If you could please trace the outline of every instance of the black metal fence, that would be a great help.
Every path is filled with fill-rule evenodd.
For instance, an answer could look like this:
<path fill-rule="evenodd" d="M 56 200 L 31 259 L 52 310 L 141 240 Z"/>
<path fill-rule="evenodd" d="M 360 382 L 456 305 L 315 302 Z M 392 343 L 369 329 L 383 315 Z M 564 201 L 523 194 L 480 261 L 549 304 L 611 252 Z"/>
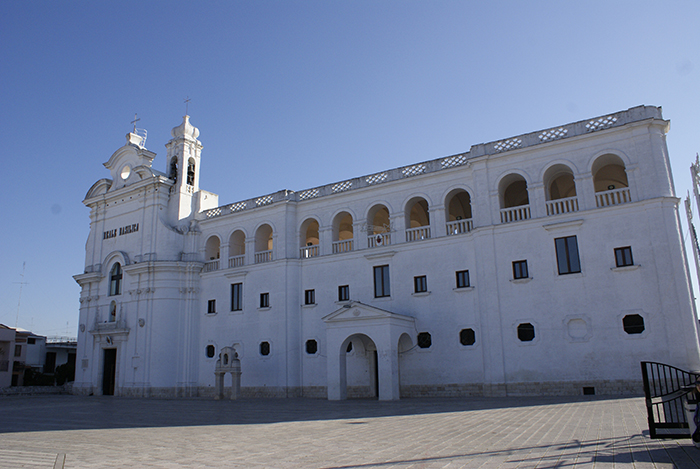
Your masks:
<path fill-rule="evenodd" d="M 695 382 L 699 375 L 669 365 L 652 362 L 641 362 L 643 381 L 650 435 L 651 438 L 690 438 L 688 422 L 683 405 L 684 397 L 694 403 L 694 396 L 692 392 L 695 388 Z"/>

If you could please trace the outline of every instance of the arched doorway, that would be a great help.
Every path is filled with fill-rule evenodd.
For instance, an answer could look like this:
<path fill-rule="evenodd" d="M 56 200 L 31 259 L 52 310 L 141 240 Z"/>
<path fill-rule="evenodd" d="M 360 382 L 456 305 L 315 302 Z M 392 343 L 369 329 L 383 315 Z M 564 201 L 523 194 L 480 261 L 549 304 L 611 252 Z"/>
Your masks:
<path fill-rule="evenodd" d="M 340 379 L 340 386 L 345 388 L 344 394 L 349 398 L 377 398 L 379 394 L 379 377 L 377 347 L 373 340 L 365 334 L 358 333 L 350 336 L 341 344 L 340 349 L 341 370 Z"/>

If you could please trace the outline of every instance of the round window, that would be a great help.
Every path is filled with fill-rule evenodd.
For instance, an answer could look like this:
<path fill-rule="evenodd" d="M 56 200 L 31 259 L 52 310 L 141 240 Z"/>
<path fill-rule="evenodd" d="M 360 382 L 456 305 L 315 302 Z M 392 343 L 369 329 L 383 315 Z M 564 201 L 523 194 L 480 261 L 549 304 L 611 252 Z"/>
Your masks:
<path fill-rule="evenodd" d="M 126 180 L 130 176 L 131 170 L 130 166 L 128 165 L 127 165 L 123 167 L 120 175 L 123 180 Z"/>

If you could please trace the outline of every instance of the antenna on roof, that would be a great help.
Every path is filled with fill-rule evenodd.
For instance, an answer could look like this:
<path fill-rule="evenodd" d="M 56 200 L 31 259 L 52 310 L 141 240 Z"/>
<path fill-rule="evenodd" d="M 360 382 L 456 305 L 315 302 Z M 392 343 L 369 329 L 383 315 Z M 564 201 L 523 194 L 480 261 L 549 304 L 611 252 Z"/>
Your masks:
<path fill-rule="evenodd" d="M 22 281 L 20 282 L 13 282 L 20 284 L 19 296 L 18 303 L 17 312 L 16 316 L 15 329 L 18 327 L 18 321 L 20 309 L 21 300 L 23 284 L 24 285 L 29 283 Z M 23 263 L 23 269 L 21 274 L 22 280 L 24 280 L 24 274 L 26 265 L 26 261 L 24 262 Z"/>

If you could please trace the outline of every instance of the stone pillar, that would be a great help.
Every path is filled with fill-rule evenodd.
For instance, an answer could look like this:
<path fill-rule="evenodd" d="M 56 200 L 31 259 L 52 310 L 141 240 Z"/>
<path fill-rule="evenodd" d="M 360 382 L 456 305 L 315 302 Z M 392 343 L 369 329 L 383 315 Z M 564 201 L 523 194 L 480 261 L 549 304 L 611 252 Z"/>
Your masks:
<path fill-rule="evenodd" d="M 546 199 L 545 195 L 544 184 L 540 182 L 535 182 L 528 186 L 528 194 L 531 218 L 541 218 L 546 216 Z"/>
<path fill-rule="evenodd" d="M 597 208 L 595 197 L 595 193 L 593 177 L 591 174 L 586 174 L 582 175 L 579 175 L 574 178 L 579 207 L 579 211 L 591 210 Z"/>
<path fill-rule="evenodd" d="M 379 393 L 378 400 L 399 400 L 399 384 L 398 361 L 398 350 L 393 347 L 389 344 L 383 344 L 384 346 L 380 349 L 378 346 L 378 357 Z"/>
<path fill-rule="evenodd" d="M 328 344 L 330 352 L 327 359 L 327 396 L 328 400 L 345 400 L 347 397 L 347 383 L 346 360 L 345 352 L 343 349 L 340 353 L 333 353 L 334 349 L 337 352 L 339 347 L 336 341 L 329 340 Z"/>
<path fill-rule="evenodd" d="M 332 253 L 332 226 L 324 226 L 319 228 L 319 255 L 328 255 Z"/>
<path fill-rule="evenodd" d="M 363 226 L 365 225 L 365 221 L 361 220 L 353 220 L 353 250 L 364 249 L 368 247 L 367 242 L 368 233 L 365 231 L 363 231 Z"/>
<path fill-rule="evenodd" d="M 401 244 L 406 242 L 406 226 L 405 215 L 403 211 L 391 214 L 390 215 L 390 224 L 392 229 L 391 234 L 391 244 Z"/>
<path fill-rule="evenodd" d="M 253 237 L 248 237 L 245 241 L 245 259 L 244 261 L 245 265 L 253 265 L 255 262 L 255 236 L 251 236 Z"/>
<path fill-rule="evenodd" d="M 446 228 L 446 214 L 444 205 L 436 205 L 431 207 L 429 211 L 431 231 L 431 238 L 443 237 L 447 235 Z"/>

